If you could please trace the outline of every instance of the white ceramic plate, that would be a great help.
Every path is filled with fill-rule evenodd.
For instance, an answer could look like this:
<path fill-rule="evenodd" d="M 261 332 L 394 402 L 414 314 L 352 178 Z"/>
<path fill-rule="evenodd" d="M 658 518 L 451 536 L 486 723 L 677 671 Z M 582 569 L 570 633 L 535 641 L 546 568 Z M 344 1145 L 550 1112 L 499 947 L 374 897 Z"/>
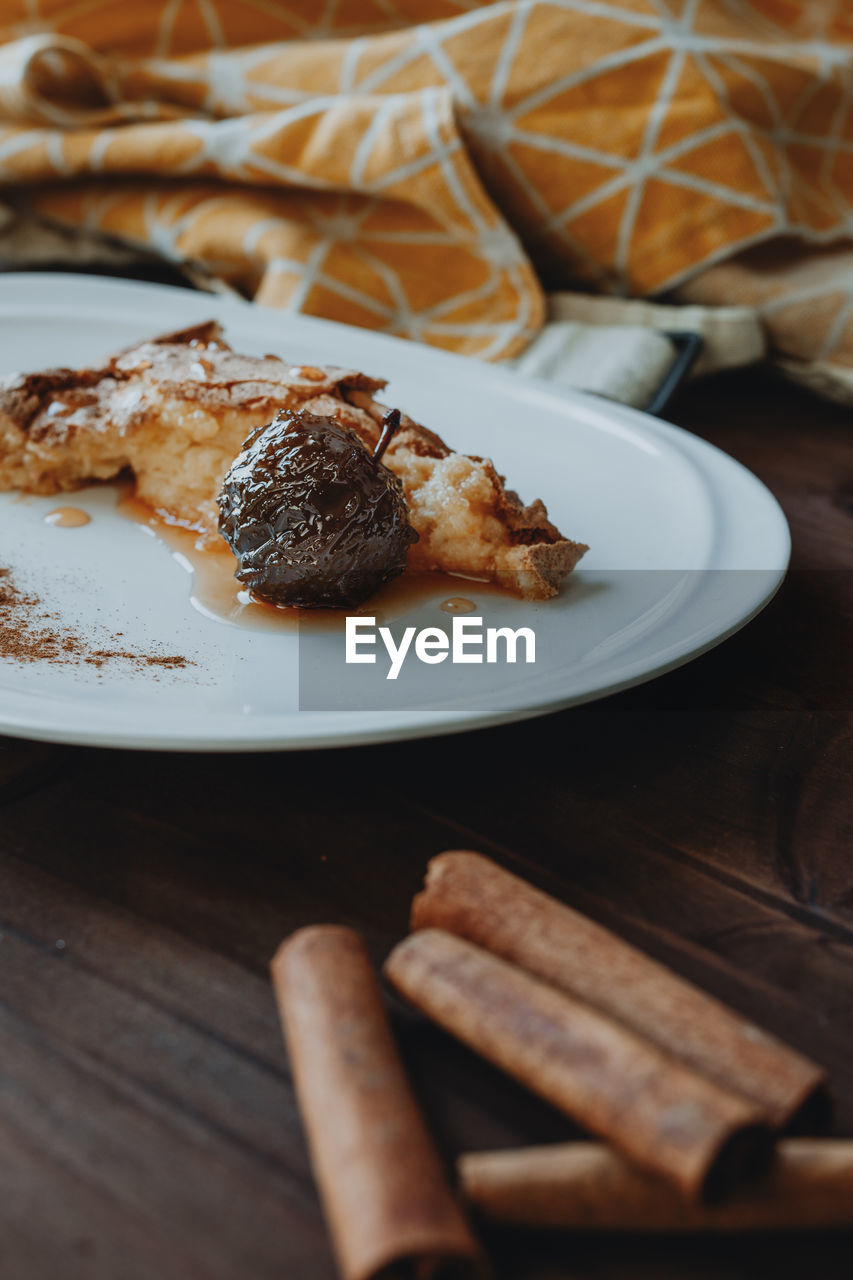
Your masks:
<path fill-rule="evenodd" d="M 408 705 L 334 710 L 299 710 L 299 664 L 307 658 L 295 635 L 245 630 L 205 617 L 191 601 L 191 578 L 167 546 L 116 512 L 112 486 L 90 488 L 72 499 L 94 517 L 84 529 L 58 530 L 43 521 L 58 500 L 0 495 L 0 561 L 78 631 L 120 630 L 129 649 L 181 652 L 195 663 L 184 671 L 154 673 L 123 664 L 52 666 L 0 658 L 0 732 L 66 743 L 183 750 L 248 750 L 335 746 L 431 735 L 532 717 L 615 692 L 677 667 L 732 634 L 767 603 L 783 578 L 790 550 L 787 524 L 775 500 L 759 481 L 731 458 L 688 433 L 637 412 L 487 365 L 370 332 L 177 289 L 81 276 L 23 274 L 0 276 L 0 372 L 85 363 L 150 335 L 217 316 L 235 348 L 259 354 L 273 351 L 294 362 L 341 364 L 390 378 L 386 401 L 400 405 L 464 452 L 489 456 L 526 500 L 542 496 L 557 526 L 592 547 L 560 598 L 537 606 L 510 600 L 489 603 L 483 612 L 500 623 L 534 626 L 542 662 L 505 668 L 490 681 L 465 685 L 463 668 L 438 693 L 409 673 Z M 435 622 L 436 598 L 422 607 L 421 618 Z M 313 665 L 324 661 L 322 645 L 308 656 Z"/>

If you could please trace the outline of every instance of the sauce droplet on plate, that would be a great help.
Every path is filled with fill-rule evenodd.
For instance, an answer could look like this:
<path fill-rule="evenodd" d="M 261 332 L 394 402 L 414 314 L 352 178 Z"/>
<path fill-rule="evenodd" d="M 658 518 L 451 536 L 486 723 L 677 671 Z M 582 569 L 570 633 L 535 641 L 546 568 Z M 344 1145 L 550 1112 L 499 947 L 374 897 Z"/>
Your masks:
<path fill-rule="evenodd" d="M 58 528 L 71 528 L 80 527 L 90 523 L 91 517 L 81 509 L 69 506 L 55 509 L 47 514 L 44 518 L 45 522 Z"/>
<path fill-rule="evenodd" d="M 456 614 L 457 613 L 469 613 L 475 611 L 477 606 L 474 602 L 467 598 L 463 597 L 451 597 L 443 601 L 439 608 L 446 613 Z"/>

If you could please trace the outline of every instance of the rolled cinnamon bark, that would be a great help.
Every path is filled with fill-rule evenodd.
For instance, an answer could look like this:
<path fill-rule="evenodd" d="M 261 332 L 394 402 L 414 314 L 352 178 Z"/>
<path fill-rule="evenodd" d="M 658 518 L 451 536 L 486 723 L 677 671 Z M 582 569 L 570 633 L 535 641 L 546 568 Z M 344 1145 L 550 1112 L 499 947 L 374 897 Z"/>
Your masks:
<path fill-rule="evenodd" d="M 380 1275 L 425 1280 L 480 1276 L 481 1254 L 448 1185 L 437 1154 L 410 1089 L 382 1005 L 377 979 L 359 936 L 344 927 L 318 926 L 299 930 L 281 945 L 270 966 L 314 1170 L 344 1280 L 365 1280 Z"/>
<path fill-rule="evenodd" d="M 617 1153 L 601 1144 L 581 1142 L 507 1151 L 478 1153 L 462 1156 L 457 1165 L 462 1192 L 473 1206 L 489 1219 L 521 1225 L 615 1231 L 722 1231 L 816 1229 L 853 1226 L 853 1141 L 818 1139 L 790 1139 L 778 1144 L 776 1160 L 766 1176 L 724 1205 L 709 1207 L 686 1205 L 666 1184 L 635 1169 Z"/>
<path fill-rule="evenodd" d="M 434 857 L 428 865 L 425 889 L 413 900 L 411 929 L 439 928 L 464 937 L 604 1012 L 724 1087 L 760 1104 L 773 1127 L 821 1127 L 829 1114 L 825 1072 L 818 1066 L 592 920 L 541 891 L 479 854 L 454 850 Z"/>
<path fill-rule="evenodd" d="M 385 964 L 385 975 L 408 1000 L 452 1034 L 597 1135 L 606 1138 L 640 1166 L 665 1178 L 687 1199 L 714 1201 L 723 1198 L 740 1179 L 757 1174 L 771 1153 L 771 1136 L 759 1107 L 725 1091 L 601 1013 L 468 942 L 439 930 L 425 930 L 410 936 L 394 949 Z"/>

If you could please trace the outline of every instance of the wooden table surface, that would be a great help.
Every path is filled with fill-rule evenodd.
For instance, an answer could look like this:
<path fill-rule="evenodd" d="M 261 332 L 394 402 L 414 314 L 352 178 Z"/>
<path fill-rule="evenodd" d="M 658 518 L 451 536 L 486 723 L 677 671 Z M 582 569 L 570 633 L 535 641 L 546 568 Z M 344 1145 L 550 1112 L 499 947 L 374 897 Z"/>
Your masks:
<path fill-rule="evenodd" d="M 377 962 L 405 932 L 408 906 L 430 855 L 450 846 L 481 850 L 583 909 L 824 1063 L 836 1089 L 838 1134 L 853 1135 L 853 816 L 850 652 L 853 648 L 853 414 L 757 372 L 692 385 L 669 415 L 747 463 L 780 498 L 794 530 L 794 569 L 772 606 L 742 633 L 677 673 L 617 697 L 525 724 L 436 740 L 321 753 L 216 756 L 125 753 L 1 741 L 0 770 L 0 1271 L 5 1280 L 327 1280 L 335 1274 L 307 1160 L 266 969 L 277 942 L 297 925 L 343 921 L 363 931 Z M 850 1277 L 853 1234 L 730 1240 L 604 1239 L 485 1230 L 497 1277 L 507 1280 L 722 1280 Z M 403 1051 L 445 1153 L 553 1139 L 574 1133 L 567 1122 L 429 1025 L 393 1006 Z"/>

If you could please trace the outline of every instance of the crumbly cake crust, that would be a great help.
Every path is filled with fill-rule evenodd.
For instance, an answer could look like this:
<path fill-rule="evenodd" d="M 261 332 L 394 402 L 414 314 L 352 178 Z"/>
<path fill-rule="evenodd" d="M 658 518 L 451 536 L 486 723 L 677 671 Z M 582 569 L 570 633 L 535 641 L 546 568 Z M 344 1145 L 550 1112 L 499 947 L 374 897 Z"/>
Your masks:
<path fill-rule="evenodd" d="M 386 407 L 373 398 L 386 383 L 355 370 L 328 366 L 291 365 L 275 356 L 238 355 L 224 342 L 219 324 L 210 322 L 144 342 L 115 355 L 99 368 L 76 370 L 61 368 L 0 378 L 0 488 L 50 494 L 133 471 L 138 496 L 170 520 L 189 526 L 213 541 L 218 538 L 216 500 L 225 473 L 250 432 L 287 407 L 335 417 L 371 446 L 377 441 Z M 455 453 L 435 434 L 403 415 L 401 426 L 382 460 L 404 483 L 411 523 L 421 536 L 408 555 L 410 568 L 465 574 L 494 581 L 530 600 L 552 597 L 587 548 L 564 538 L 549 519 L 541 501 L 525 507 L 488 460 Z"/>

